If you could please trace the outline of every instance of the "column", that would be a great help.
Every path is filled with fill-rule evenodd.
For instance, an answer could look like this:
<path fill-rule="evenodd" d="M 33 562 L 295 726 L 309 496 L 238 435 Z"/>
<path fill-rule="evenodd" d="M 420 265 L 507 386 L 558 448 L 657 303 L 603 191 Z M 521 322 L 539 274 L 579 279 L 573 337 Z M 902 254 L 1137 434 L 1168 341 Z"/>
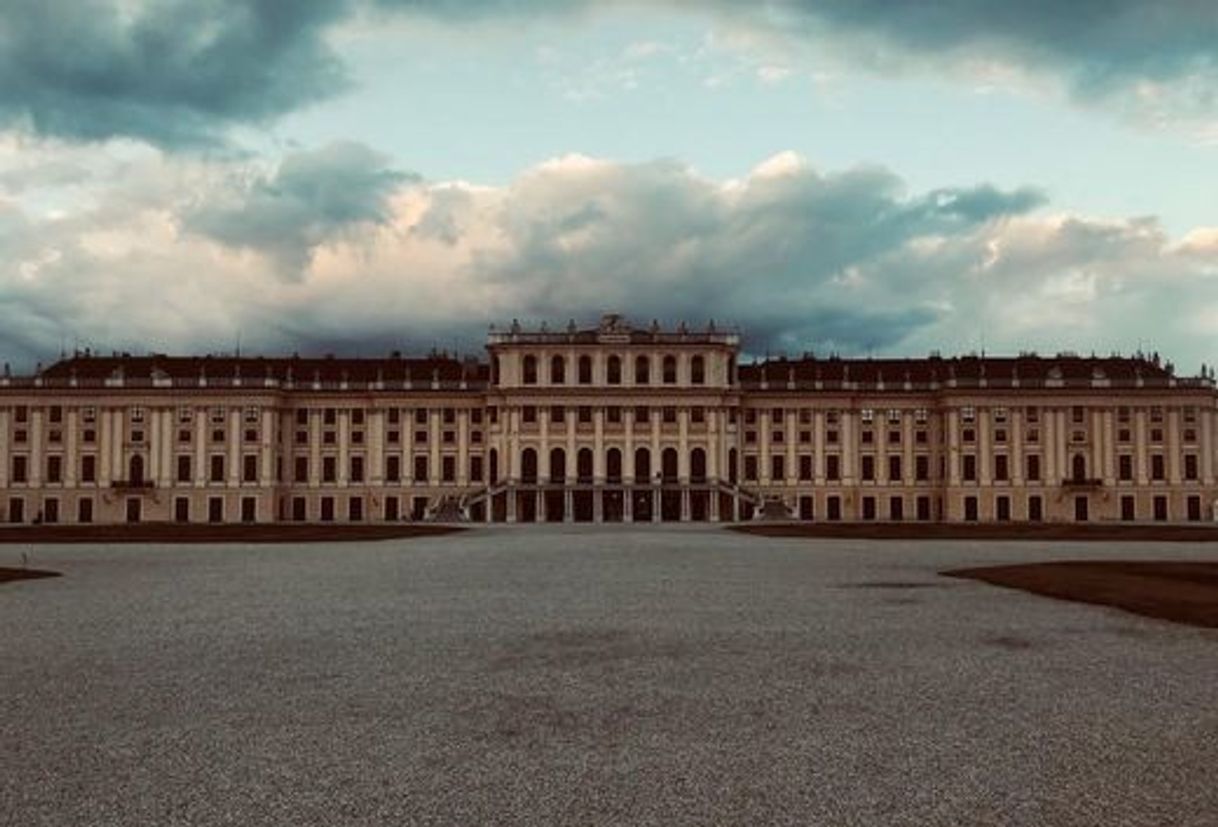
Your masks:
<path fill-rule="evenodd" d="M 689 409 L 681 406 L 678 410 L 678 479 L 683 484 L 687 484 L 690 479 L 689 444 Z"/>
<path fill-rule="evenodd" d="M 854 424 L 855 412 L 851 410 L 843 410 L 840 415 L 840 428 L 842 485 L 854 483 L 855 479 L 856 458 L 858 451 L 857 439 L 854 432 Z"/>
<path fill-rule="evenodd" d="M 992 441 L 992 409 L 977 409 L 977 435 L 978 475 L 979 483 L 984 486 L 992 486 L 992 472 L 991 468 L 993 448 Z"/>
<path fill-rule="evenodd" d="M 236 487 L 240 485 L 241 475 L 241 424 L 243 413 L 241 406 L 232 405 L 229 411 L 228 420 L 227 483 L 229 487 Z"/>
<path fill-rule="evenodd" d="M 441 417 L 442 411 L 438 408 L 431 408 L 428 415 L 429 477 L 427 484 L 433 486 L 439 485 L 441 473 L 441 459 L 440 455 L 441 439 Z M 342 437 L 340 433 L 340 442 Z"/>
<path fill-rule="evenodd" d="M 469 460 L 469 410 L 461 407 L 457 412 L 457 433 L 458 447 L 457 470 L 457 484 L 463 487 L 469 485 L 469 474 L 468 470 Z"/>
<path fill-rule="evenodd" d="M 384 485 L 386 457 L 385 448 L 386 419 L 387 414 L 385 409 L 369 409 L 367 416 L 368 445 L 366 474 L 370 484 L 378 487 Z"/>
<path fill-rule="evenodd" d="M 797 484 L 798 472 L 796 454 L 799 432 L 799 428 L 796 409 L 792 408 L 786 410 L 785 416 L 784 437 L 786 449 L 785 460 L 785 484 L 789 487 L 793 487 Z"/>
<path fill-rule="evenodd" d="M 275 463 L 277 455 L 275 438 L 276 434 L 277 417 L 274 409 L 268 406 L 262 410 L 260 436 L 260 484 L 264 489 L 276 484 Z M 285 480 L 291 477 L 293 469 L 284 467 Z"/>
<path fill-rule="evenodd" d="M 948 457 L 947 461 L 949 485 L 953 487 L 958 487 L 961 481 L 960 435 L 959 422 L 959 409 L 954 407 L 948 411 L 947 421 L 948 435 Z"/>
<path fill-rule="evenodd" d="M 902 472 L 904 485 L 911 486 L 915 484 L 914 438 L 913 413 L 904 409 L 901 416 L 902 450 Z"/>
<path fill-rule="evenodd" d="M 1145 408 L 1137 408 L 1134 413 L 1135 429 L 1135 455 L 1136 477 L 1138 485 L 1143 486 L 1147 485 L 1149 481 L 1149 466 L 1147 446 L 1147 414 Z"/>
<path fill-rule="evenodd" d="M 350 444 L 351 422 L 350 411 L 344 407 L 337 410 L 337 439 L 338 445 L 337 466 L 337 483 L 339 487 L 346 487 L 349 482 Z"/>
<path fill-rule="evenodd" d="M 1052 408 L 1044 407 L 1041 411 L 1042 434 L 1041 438 L 1043 463 L 1042 478 L 1046 485 L 1057 484 L 1057 464 L 1055 459 L 1056 449 L 1056 438 L 1057 430 L 1055 412 Z"/>
<path fill-rule="evenodd" d="M 1058 473 L 1058 480 L 1065 478 L 1070 474 L 1069 452 L 1067 447 L 1070 428 L 1067 419 L 1069 415 L 1066 409 L 1062 409 L 1054 411 L 1055 425 L 1055 447 L 1057 458 L 1055 465 Z"/>
<path fill-rule="evenodd" d="M 1214 484 L 1213 426 L 1214 422 L 1212 410 L 1207 407 L 1202 407 L 1199 411 L 1199 423 L 1202 455 L 1201 460 L 1201 473 L 1204 484 L 1210 486 Z M 0 426 L 0 433 L 2 433 L 2 426 Z"/>
<path fill-rule="evenodd" d="M 1024 484 L 1025 461 L 1023 447 L 1024 415 L 1022 406 L 1010 409 L 1010 432 L 1009 436 L 1011 448 L 1010 453 L 1010 468 L 1013 484 L 1018 487 Z"/>
<path fill-rule="evenodd" d="M 322 410 L 315 408 L 310 408 L 308 412 L 309 446 L 310 457 L 309 462 L 309 488 L 318 488 L 321 483 L 321 474 Z M 413 473 L 411 464 L 410 469 L 409 473 Z"/>
<path fill-rule="evenodd" d="M 30 459 L 28 469 L 28 478 L 31 489 L 37 489 L 42 483 L 44 468 L 44 449 L 43 420 L 45 415 L 41 407 L 30 406 Z"/>
<path fill-rule="evenodd" d="M 209 473 L 208 464 L 207 442 L 210 412 L 206 407 L 194 409 L 195 445 L 194 467 L 195 487 L 204 487 L 207 483 Z"/>
<path fill-rule="evenodd" d="M 770 453 L 772 433 L 771 408 L 763 408 L 758 410 L 758 441 L 759 445 L 758 456 L 758 478 L 761 486 L 765 486 L 771 483 L 770 474 L 771 468 Z"/>
<path fill-rule="evenodd" d="M 11 464 L 8 442 L 9 437 L 10 417 L 9 411 L 0 406 L 0 488 L 8 487 L 8 477 Z"/>
<path fill-rule="evenodd" d="M 1181 455 L 1180 412 L 1178 407 L 1174 406 L 1166 409 L 1166 427 L 1167 471 L 1168 479 L 1171 485 L 1178 485 L 1182 482 Z"/>
<path fill-rule="evenodd" d="M 815 410 L 813 415 L 814 443 L 814 456 L 813 460 L 815 484 L 819 487 L 825 485 L 825 412 L 821 410 Z"/>
<path fill-rule="evenodd" d="M 720 455 L 724 449 L 725 437 L 724 433 L 720 426 L 721 416 L 719 409 L 711 407 L 707 411 L 707 431 L 708 435 L 706 457 L 707 455 L 707 474 L 708 480 L 714 488 L 720 477 Z M 717 491 L 712 493 L 712 498 L 717 498 Z"/>
<path fill-rule="evenodd" d="M 604 408 L 597 406 L 593 412 L 594 435 L 593 448 L 593 474 L 594 482 L 598 484 L 603 483 L 606 477 L 606 469 L 604 435 Z M 599 496 L 596 501 L 596 507 L 599 514 L 600 502 Z"/>
<path fill-rule="evenodd" d="M 1096 467 L 1103 471 L 1097 471 L 1097 475 L 1103 478 L 1107 486 L 1114 483 L 1116 475 L 1115 426 L 1115 417 L 1111 407 L 1106 407 L 1100 415 L 1101 424 L 1100 431 L 1104 437 L 1100 453 L 1100 461 Z"/>
<path fill-rule="evenodd" d="M 64 436 L 65 444 L 64 473 L 65 487 L 74 488 L 78 483 L 77 477 L 80 460 L 78 452 L 78 415 L 76 406 L 66 407 L 65 420 L 65 432 Z M 6 438 L 5 425 L 4 421 L 0 417 L 0 464 L 7 464 L 3 443 Z M 0 472 L 0 487 L 3 487 L 3 472 Z"/>

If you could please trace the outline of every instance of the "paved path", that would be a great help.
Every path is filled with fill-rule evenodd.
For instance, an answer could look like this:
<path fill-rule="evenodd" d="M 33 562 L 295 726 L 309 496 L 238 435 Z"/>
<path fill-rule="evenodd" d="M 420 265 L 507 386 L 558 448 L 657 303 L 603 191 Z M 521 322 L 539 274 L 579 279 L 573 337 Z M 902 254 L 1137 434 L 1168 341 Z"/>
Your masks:
<path fill-rule="evenodd" d="M 1214 825 L 1218 804 L 1218 633 L 936 576 L 945 567 L 1058 558 L 1218 559 L 1215 546 L 769 540 L 701 527 L 558 527 L 494 527 L 446 537 L 340 545 L 37 547 L 32 562 L 67 576 L 0 586 L 0 825 L 653 824 Z"/>

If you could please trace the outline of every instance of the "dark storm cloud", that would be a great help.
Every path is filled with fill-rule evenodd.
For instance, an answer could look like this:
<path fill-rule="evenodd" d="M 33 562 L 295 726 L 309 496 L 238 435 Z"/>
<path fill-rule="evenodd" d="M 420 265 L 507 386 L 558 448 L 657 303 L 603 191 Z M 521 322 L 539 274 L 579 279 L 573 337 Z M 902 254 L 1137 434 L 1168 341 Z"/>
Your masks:
<path fill-rule="evenodd" d="M 159 0 L 128 4 L 117 0 L 8 0 L 0 17 L 0 126 L 27 128 L 37 133 L 87 141 L 129 136 L 167 147 L 196 146 L 219 142 L 231 125 L 264 122 L 337 92 L 345 83 L 342 65 L 321 39 L 324 27 L 347 13 L 350 4 L 341 0 Z"/>
<path fill-rule="evenodd" d="M 130 0 L 8 0 L 0 20 L 0 128 L 21 128 L 81 142 L 129 136 L 171 149 L 221 144 L 231 126 L 265 123 L 336 94 L 348 84 L 341 59 L 326 44 L 327 29 L 360 13 L 423 15 L 457 23 L 595 11 L 598 5 L 582 0 Z M 861 60 L 902 58 L 935 62 L 956 57 L 991 59 L 1065 77 L 1070 88 L 1084 99 L 1110 96 L 1148 80 L 1159 84 L 1199 77 L 1203 82 L 1159 91 L 1208 110 L 1216 105 L 1212 81 L 1218 70 L 1218 4 L 1210 0 L 940 0 L 775 0 L 762 4 L 707 0 L 656 0 L 678 9 L 710 10 L 737 24 L 838 43 Z"/>
<path fill-rule="evenodd" d="M 768 7 L 789 13 L 784 22 L 820 24 L 837 32 L 871 37 L 914 54 L 933 56 L 957 50 L 1011 60 L 1031 69 L 1066 69 L 1077 92 L 1103 93 L 1138 79 L 1164 80 L 1218 68 L 1218 5 L 1210 0 L 975 0 L 938 0 L 932 3 L 915 0 L 774 0 Z"/>
<path fill-rule="evenodd" d="M 340 238 L 359 225 L 383 223 L 389 216 L 388 198 L 397 187 L 417 177 L 389 168 L 387 157 L 355 142 L 338 142 L 316 150 L 288 155 L 272 176 L 253 180 L 233 198 L 198 206 L 183 217 L 184 228 L 216 240 L 230 247 L 253 250 L 271 256 L 289 278 L 299 276 L 317 245 Z"/>

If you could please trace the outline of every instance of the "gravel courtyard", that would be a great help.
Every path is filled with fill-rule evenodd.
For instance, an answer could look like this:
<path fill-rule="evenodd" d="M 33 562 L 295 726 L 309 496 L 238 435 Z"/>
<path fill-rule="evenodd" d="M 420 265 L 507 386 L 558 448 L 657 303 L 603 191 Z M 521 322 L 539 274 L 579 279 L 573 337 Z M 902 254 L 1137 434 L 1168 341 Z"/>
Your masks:
<path fill-rule="evenodd" d="M 1218 822 L 1218 633 L 938 576 L 943 568 L 1052 559 L 1216 559 L 1215 545 L 926 542 L 766 539 L 705 527 L 527 527 L 484 528 L 453 536 L 350 544 L 35 547 L 31 563 L 66 576 L 0 586 L 0 823 L 13 825 L 706 824 L 1212 825 Z M 0 548 L 0 564 L 13 564 L 22 548 Z"/>

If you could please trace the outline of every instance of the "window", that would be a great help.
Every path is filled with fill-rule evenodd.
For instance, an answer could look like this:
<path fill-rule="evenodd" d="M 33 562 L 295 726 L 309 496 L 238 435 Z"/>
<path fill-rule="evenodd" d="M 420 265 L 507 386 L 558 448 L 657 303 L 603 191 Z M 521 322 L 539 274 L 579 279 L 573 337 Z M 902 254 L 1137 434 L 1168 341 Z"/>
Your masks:
<path fill-rule="evenodd" d="M 677 418 L 677 412 L 675 407 L 669 406 L 665 406 L 662 410 L 662 419 L 664 423 L 672 424 L 676 422 Z"/>
<path fill-rule="evenodd" d="M 898 482 L 902 480 L 902 458 L 899 456 L 888 456 L 888 481 Z"/>
<path fill-rule="evenodd" d="M 63 407 L 58 405 L 49 406 L 48 413 L 48 419 L 50 423 L 57 424 L 61 423 L 63 418 Z"/>
<path fill-rule="evenodd" d="M 225 409 L 222 407 L 212 407 L 210 414 L 210 421 L 214 424 L 223 424 L 225 420 Z"/>
<path fill-rule="evenodd" d="M 1008 413 L 1006 408 L 1000 408 L 992 409 L 992 417 L 995 424 L 1005 424 L 1008 420 Z"/>
<path fill-rule="evenodd" d="M 527 385 L 533 385 L 537 383 L 537 359 L 535 355 L 529 354 L 524 356 L 523 361 L 523 383 Z"/>
<path fill-rule="evenodd" d="M 758 476 L 757 459 L 756 455 L 746 455 L 745 459 L 744 476 L 747 481 L 756 481 Z"/>
<path fill-rule="evenodd" d="M 799 460 L 799 479 L 803 481 L 810 481 L 813 477 L 813 457 L 810 455 L 800 455 Z"/>
<path fill-rule="evenodd" d="M 1029 482 L 1038 482 L 1041 478 L 1041 469 L 1040 456 L 1035 454 L 1026 456 L 1026 477 Z"/>
<path fill-rule="evenodd" d="M 635 384 L 644 385 L 649 384 L 649 360 L 647 356 L 640 355 L 636 358 L 635 365 Z"/>
<path fill-rule="evenodd" d="M 563 356 L 559 355 L 553 355 L 550 361 L 550 380 L 551 384 L 565 384 L 565 360 Z"/>
<path fill-rule="evenodd" d="M 17 405 L 14 410 L 14 414 L 15 422 L 20 423 L 24 423 L 28 422 L 29 416 L 29 410 L 27 405 Z"/>
<path fill-rule="evenodd" d="M 919 455 L 915 457 L 915 479 L 918 481 L 925 481 L 929 480 L 929 457 L 925 455 Z"/>
<path fill-rule="evenodd" d="M 875 458 L 871 455 L 864 455 L 861 459 L 861 479 L 865 481 L 873 481 L 875 478 Z"/>
<path fill-rule="evenodd" d="M 471 482 L 483 482 L 483 458 L 480 456 L 471 456 L 469 474 Z"/>
<path fill-rule="evenodd" d="M 326 483 L 332 483 L 337 481 L 337 458 L 332 456 L 323 457 L 322 481 Z"/>
<path fill-rule="evenodd" d="M 244 441 L 248 443 L 253 443 L 258 441 L 258 429 L 248 428 L 244 430 Z"/>
<path fill-rule="evenodd" d="M 217 454 L 210 457 L 210 481 L 214 483 L 223 482 L 225 477 L 224 471 L 225 463 L 225 456 Z"/>
<path fill-rule="evenodd" d="M 361 426 L 365 424 L 365 410 L 361 408 L 356 408 L 351 410 L 351 421 L 353 425 Z"/>
<path fill-rule="evenodd" d="M 398 483 L 401 478 L 401 457 L 397 455 L 389 455 L 386 459 L 386 481 L 390 483 Z"/>
<path fill-rule="evenodd" d="M 578 361 L 578 380 L 579 384 L 586 385 L 592 383 L 593 365 L 591 356 L 585 355 L 581 355 Z"/>
<path fill-rule="evenodd" d="M 691 383 L 695 385 L 701 385 L 705 383 L 705 364 L 704 357 L 700 355 L 696 355 L 692 357 L 690 366 L 691 374 Z"/>
<path fill-rule="evenodd" d="M 860 413 L 861 421 L 865 424 L 871 424 L 874 420 L 874 410 L 869 408 L 863 408 Z"/>
<path fill-rule="evenodd" d="M 95 406 L 88 406 L 83 408 L 81 414 L 83 422 L 91 424 L 96 422 L 97 412 Z"/>
<path fill-rule="evenodd" d="M 1007 432 L 1005 428 L 999 428 L 994 430 L 994 442 L 998 444 L 1005 444 L 1007 441 Z"/>
<path fill-rule="evenodd" d="M 1165 469 L 1165 463 L 1164 456 L 1160 454 L 1151 455 L 1151 478 L 1156 481 L 1161 481 L 1166 478 Z"/>
<path fill-rule="evenodd" d="M 81 456 L 81 481 L 87 483 L 92 483 L 96 482 L 96 469 L 97 459 L 95 455 L 89 454 Z"/>
<path fill-rule="evenodd" d="M 17 455 L 12 458 L 12 471 L 11 476 L 12 482 L 24 484 L 28 481 L 28 458 L 23 455 Z"/>
<path fill-rule="evenodd" d="M 699 406 L 694 406 L 690 408 L 690 419 L 691 423 L 698 424 L 704 423 L 705 419 L 705 411 L 703 407 Z"/>
<path fill-rule="evenodd" d="M 298 456 L 294 458 L 294 481 L 298 483 L 307 483 L 309 480 L 309 458 L 306 456 Z"/>
<path fill-rule="evenodd" d="M 781 455 L 771 455 L 771 479 L 777 481 L 785 479 L 785 468 L 784 457 Z"/>
<path fill-rule="evenodd" d="M 428 409 L 420 408 L 415 410 L 414 419 L 416 425 L 428 425 Z"/>
<path fill-rule="evenodd" d="M 244 422 L 247 424 L 257 424 L 260 420 L 260 412 L 258 408 L 254 406 L 249 406 L 245 408 L 244 415 Z"/>
<path fill-rule="evenodd" d="M 211 438 L 213 442 L 224 442 L 225 438 L 225 431 L 222 429 L 213 429 L 211 433 Z"/>
<path fill-rule="evenodd" d="M 613 385 L 617 385 L 621 384 L 621 360 L 619 356 L 615 355 L 611 355 L 608 359 L 607 368 L 607 383 Z"/>
<path fill-rule="evenodd" d="M 132 423 L 144 423 L 146 418 L 146 412 L 144 408 L 140 407 L 136 407 L 131 410 L 130 419 Z"/>
<path fill-rule="evenodd" d="M 976 433 L 974 428 L 964 428 L 962 431 L 962 441 L 968 443 L 972 443 L 976 441 Z"/>
<path fill-rule="evenodd" d="M 1133 457 L 1127 454 L 1123 454 L 1118 457 L 1118 478 L 1122 481 L 1132 481 L 1133 477 Z"/>
<path fill-rule="evenodd" d="M 972 406 L 966 406 L 961 409 L 961 418 L 963 422 L 972 423 L 976 421 L 976 409 Z"/>
<path fill-rule="evenodd" d="M 1150 422 L 1159 423 L 1163 422 L 1164 417 L 1163 408 L 1160 406 L 1152 406 L 1150 410 Z"/>
<path fill-rule="evenodd" d="M 1008 458 L 1006 454 L 999 454 L 994 457 L 994 479 L 1000 481 L 1006 481 L 1009 479 Z"/>
<path fill-rule="evenodd" d="M 901 441 L 901 432 L 898 430 L 890 430 L 888 433 L 888 443 L 891 445 L 898 445 Z"/>
<path fill-rule="evenodd" d="M 429 480 L 429 468 L 428 457 L 424 455 L 419 455 L 414 457 L 414 471 L 413 476 L 414 480 L 421 482 L 425 482 Z"/>
<path fill-rule="evenodd" d="M 351 482 L 355 482 L 359 483 L 364 481 L 364 457 L 359 455 L 350 457 L 350 472 L 349 477 Z"/>
<path fill-rule="evenodd" d="M 840 464 L 840 456 L 836 454 L 830 454 L 826 456 L 826 479 L 833 481 L 837 481 L 841 479 Z"/>
<path fill-rule="evenodd" d="M 898 409 L 889 409 L 887 412 L 887 420 L 890 425 L 896 425 L 901 423 L 901 411 Z"/>
<path fill-rule="evenodd" d="M 914 415 L 916 425 L 925 425 L 928 421 L 928 411 L 924 408 L 917 408 Z"/>
<path fill-rule="evenodd" d="M 243 475 L 242 473 L 243 482 L 252 483 L 258 481 L 258 455 L 254 454 L 247 454 L 243 456 Z"/>
<path fill-rule="evenodd" d="M 1184 455 L 1184 478 L 1189 481 L 1194 481 L 1198 479 L 1198 456 L 1193 454 Z"/>
<path fill-rule="evenodd" d="M 621 421 L 621 407 L 616 405 L 612 406 L 609 406 L 606 410 L 607 421 L 612 424 L 619 424 Z"/>
<path fill-rule="evenodd" d="M 452 456 L 444 456 L 442 459 L 442 481 L 447 482 L 451 482 L 455 481 L 456 473 L 456 458 Z"/>
<path fill-rule="evenodd" d="M 552 405 L 549 410 L 551 424 L 560 424 L 563 422 L 565 413 L 564 407 L 560 405 Z"/>
<path fill-rule="evenodd" d="M 93 499 L 90 497 L 84 497 L 78 500 L 78 509 L 77 522 L 85 524 L 92 523 L 93 519 Z"/>
<path fill-rule="evenodd" d="M 176 481 L 180 483 L 187 483 L 191 482 L 192 476 L 192 456 L 185 454 L 177 455 Z"/>
<path fill-rule="evenodd" d="M 975 455 L 964 455 L 962 458 L 962 479 L 969 482 L 976 481 L 977 477 L 977 459 Z"/>
<path fill-rule="evenodd" d="M 61 455 L 56 454 L 47 457 L 47 483 L 60 483 L 62 480 L 62 467 L 63 459 Z"/>
<path fill-rule="evenodd" d="M 532 424 L 536 423 L 537 419 L 536 407 L 531 405 L 522 406 L 521 417 L 522 415 L 522 422 L 526 424 Z"/>
<path fill-rule="evenodd" d="M 677 380 L 677 361 L 675 356 L 671 355 L 665 355 L 662 364 L 663 384 L 676 384 Z"/>

